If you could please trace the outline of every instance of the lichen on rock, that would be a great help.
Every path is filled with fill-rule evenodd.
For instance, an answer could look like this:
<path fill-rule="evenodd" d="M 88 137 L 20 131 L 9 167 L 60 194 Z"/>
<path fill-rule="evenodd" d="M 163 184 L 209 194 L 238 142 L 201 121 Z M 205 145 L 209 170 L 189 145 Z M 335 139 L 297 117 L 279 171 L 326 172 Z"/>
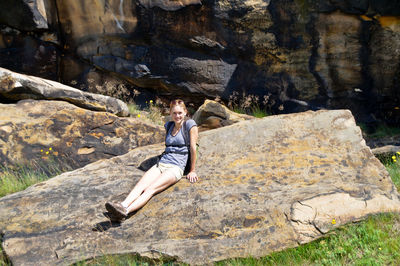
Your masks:
<path fill-rule="evenodd" d="M 334 110 L 281 115 L 239 122 L 222 128 L 201 132 L 199 143 L 199 159 L 196 169 L 200 179 L 199 183 L 191 184 L 185 179 L 152 198 L 148 204 L 121 224 L 111 223 L 104 215 L 104 202 L 111 200 L 122 200 L 144 173 L 137 167 L 145 160 L 161 153 L 165 146 L 159 144 L 137 148 L 124 155 L 96 162 L 71 172 L 65 173 L 20 192 L 9 195 L 0 199 L 0 230 L 4 235 L 3 247 L 13 264 L 56 264 L 65 265 L 88 258 L 110 254 L 133 253 L 148 257 L 167 256 L 181 262 L 192 264 L 206 264 L 229 258 L 253 256 L 258 257 L 316 239 L 336 227 L 352 221 L 359 220 L 370 214 L 400 210 L 399 195 L 385 168 L 366 145 L 351 113 L 347 110 Z"/>

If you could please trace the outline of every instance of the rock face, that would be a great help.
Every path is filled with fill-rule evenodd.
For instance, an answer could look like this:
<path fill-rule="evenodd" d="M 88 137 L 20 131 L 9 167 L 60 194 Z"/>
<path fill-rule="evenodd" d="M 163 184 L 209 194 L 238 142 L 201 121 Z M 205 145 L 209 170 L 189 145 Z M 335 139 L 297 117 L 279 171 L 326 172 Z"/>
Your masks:
<path fill-rule="evenodd" d="M 0 67 L 0 95 L 3 99 L 17 101 L 23 99 L 37 99 L 60 100 L 70 102 L 78 106 L 88 109 L 98 111 L 106 111 L 121 116 L 129 116 L 129 111 L 127 105 L 123 102 L 117 99 L 107 96 L 85 92 L 53 81 L 31 76 L 16 73 Z"/>
<path fill-rule="evenodd" d="M 390 0 L 337 1 L 259 0 L 250 1 L 228 0 L 207 1 L 191 0 L 168 1 L 152 0 L 111 0 L 101 3 L 97 1 L 45 0 L 3 0 L 0 23 L 0 65 L 17 71 L 48 77 L 68 83 L 77 82 L 77 86 L 88 87 L 91 79 L 90 74 L 94 68 L 122 77 L 129 83 L 140 88 L 150 88 L 159 95 L 201 96 L 199 104 L 207 97 L 221 96 L 225 100 L 235 91 L 261 95 L 271 94 L 275 102 L 273 107 L 276 112 L 282 103 L 286 112 L 325 108 L 349 108 L 359 119 L 370 122 L 375 116 L 397 124 L 400 120 L 400 109 L 394 109 L 400 102 L 399 91 L 400 3 Z M 21 63 L 14 58 L 25 58 Z M 21 17 L 28 19 L 22 24 Z"/>
<path fill-rule="evenodd" d="M 14 1 L 1 1 L 0 20 L 0 24 L 7 24 L 12 27 L 27 31 L 49 29 L 49 21 L 47 17 L 51 10 L 49 7 L 51 1 L 41 0 L 30 1 L 28 0 L 18 0 Z"/>
<path fill-rule="evenodd" d="M 123 154 L 137 147 L 163 142 L 165 133 L 162 127 L 150 125 L 135 118 L 121 118 L 106 112 L 95 112 L 83 109 L 66 102 L 58 101 L 44 101 L 24 100 L 14 104 L 0 104 L 0 165 L 21 163 L 26 164 L 30 162 L 45 162 L 53 158 L 58 162 L 65 163 L 71 167 L 77 168 L 98 160 Z"/>
<path fill-rule="evenodd" d="M 124 198 L 143 173 L 136 168 L 146 158 L 159 154 L 163 149 L 162 144 L 138 148 L 125 155 L 97 162 L 61 175 L 17 193 L 0 198 L 0 230 L 3 235 L 3 247 L 13 264 L 35 265 L 44 263 L 49 264 L 66 265 L 76 261 L 106 254 L 121 253 L 135 253 L 148 257 L 161 256 L 192 264 L 204 264 L 232 257 L 261 256 L 319 238 L 326 232 L 351 221 L 359 220 L 370 214 L 400 210 L 399 196 L 385 168 L 373 155 L 365 143 L 351 113 L 345 110 L 300 113 L 292 115 L 271 116 L 261 119 L 240 122 L 233 125 L 201 133 L 198 168 L 199 182 L 192 185 L 184 179 L 177 184 L 154 197 L 147 205 L 121 224 L 111 224 L 103 215 L 104 203 L 109 200 L 119 200 Z"/>

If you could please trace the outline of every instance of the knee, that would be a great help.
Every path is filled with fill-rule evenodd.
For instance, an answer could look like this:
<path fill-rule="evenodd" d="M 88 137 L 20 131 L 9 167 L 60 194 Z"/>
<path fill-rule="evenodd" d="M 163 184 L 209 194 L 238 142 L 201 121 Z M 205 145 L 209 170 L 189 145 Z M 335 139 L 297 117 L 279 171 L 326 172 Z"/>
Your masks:
<path fill-rule="evenodd" d="M 150 187 L 146 188 L 143 192 L 143 194 L 147 195 L 152 196 L 156 193 L 156 191 L 153 187 Z"/>

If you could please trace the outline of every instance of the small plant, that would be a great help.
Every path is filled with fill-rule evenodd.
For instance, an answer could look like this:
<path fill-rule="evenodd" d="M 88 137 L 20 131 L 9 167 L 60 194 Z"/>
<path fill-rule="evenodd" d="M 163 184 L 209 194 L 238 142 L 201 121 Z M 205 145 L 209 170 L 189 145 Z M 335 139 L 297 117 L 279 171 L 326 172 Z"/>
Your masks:
<path fill-rule="evenodd" d="M 163 113 L 163 108 L 164 108 L 163 104 L 161 100 L 157 98 L 155 102 L 152 100 L 151 100 L 145 104 L 149 104 L 148 105 L 146 109 L 147 113 L 147 118 L 153 122 L 159 125 L 163 125 L 164 124 Z"/>
<path fill-rule="evenodd" d="M 129 103 L 131 104 L 127 104 L 129 111 L 130 115 L 134 117 L 138 116 L 138 114 L 140 118 L 140 113 L 141 111 L 139 107 L 139 106 L 134 103 Z"/>
<path fill-rule="evenodd" d="M 260 106 L 256 106 L 252 108 L 251 109 L 251 115 L 255 117 L 260 118 L 265 117 L 269 115 L 267 111 L 266 110 L 259 107 Z"/>
<path fill-rule="evenodd" d="M 156 123 L 161 120 L 162 120 L 162 114 L 161 110 L 156 103 L 155 104 L 153 100 L 151 100 L 148 102 L 148 106 L 147 109 L 149 113 L 148 116 L 148 118 L 152 121 Z"/>
<path fill-rule="evenodd" d="M 393 182 L 398 190 L 400 190 L 400 151 L 398 151 L 391 157 L 391 161 L 386 163 L 386 168 L 389 173 L 391 177 Z"/>
<path fill-rule="evenodd" d="M 259 118 L 267 116 L 272 114 L 272 107 L 276 104 L 275 100 L 271 99 L 271 94 L 264 95 L 261 103 L 259 95 L 253 95 L 251 94 L 247 95 L 243 91 L 242 96 L 235 90 L 229 98 L 228 107 L 235 112 L 244 114 L 248 114 Z M 285 108 L 281 105 L 277 108 L 281 111 Z"/>

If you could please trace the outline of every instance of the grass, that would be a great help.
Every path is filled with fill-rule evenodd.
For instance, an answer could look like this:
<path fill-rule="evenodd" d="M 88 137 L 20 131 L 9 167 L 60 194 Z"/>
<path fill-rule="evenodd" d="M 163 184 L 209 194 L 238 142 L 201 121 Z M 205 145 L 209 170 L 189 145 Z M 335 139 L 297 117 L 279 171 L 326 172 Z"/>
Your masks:
<path fill-rule="evenodd" d="M 251 114 L 249 115 L 251 115 L 258 118 L 262 118 L 270 115 L 266 110 L 259 107 L 260 106 L 255 106 L 255 107 L 251 109 Z"/>
<path fill-rule="evenodd" d="M 54 161 L 50 160 L 45 163 L 43 162 L 34 162 L 29 165 L 18 165 L 11 167 L 4 166 L 0 166 L 0 198 L 8 194 L 23 190 L 32 185 L 46 180 L 52 177 L 60 174 L 66 171 L 71 170 L 71 168 L 67 166 L 61 166 Z"/>
<path fill-rule="evenodd" d="M 247 110 L 242 108 L 238 107 L 233 108 L 232 111 L 239 114 L 245 114 L 253 116 L 258 118 L 262 118 L 270 115 L 266 110 L 261 108 L 258 106 L 254 106 Z"/>
<path fill-rule="evenodd" d="M 127 254 L 125 255 L 107 255 L 102 257 L 96 258 L 86 261 L 81 261 L 72 265 L 75 266 L 84 266 L 88 265 L 95 266 L 105 265 L 122 266 L 130 265 L 134 266 L 139 265 L 165 265 L 163 266 L 170 265 L 175 265 L 177 264 L 167 259 L 154 260 L 150 259 L 143 258 L 138 255 L 132 254 Z M 182 265 L 184 264 L 179 264 Z"/>
<path fill-rule="evenodd" d="M 396 187 L 399 192 L 400 190 L 400 166 L 399 161 L 398 159 L 396 163 L 390 162 L 385 163 L 386 168 L 390 175 L 392 180 Z M 399 155 L 395 157 L 399 158 Z"/>

